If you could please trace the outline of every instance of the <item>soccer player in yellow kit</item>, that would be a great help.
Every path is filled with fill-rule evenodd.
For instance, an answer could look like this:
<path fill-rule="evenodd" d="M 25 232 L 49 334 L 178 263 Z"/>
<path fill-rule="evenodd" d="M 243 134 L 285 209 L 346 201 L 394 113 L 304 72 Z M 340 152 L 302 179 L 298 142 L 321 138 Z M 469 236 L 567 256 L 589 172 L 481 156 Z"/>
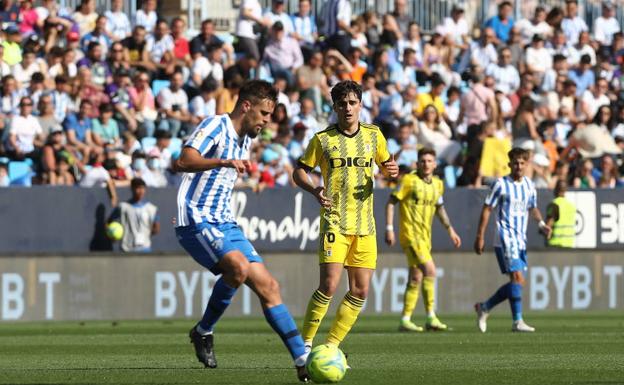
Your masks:
<path fill-rule="evenodd" d="M 312 342 L 339 283 L 342 272 L 346 267 L 348 275 L 349 289 L 337 310 L 337 314 L 325 342 L 337 346 L 342 342 L 357 319 L 368 293 L 370 280 L 376 267 L 377 250 L 373 212 L 373 192 L 374 164 L 378 165 L 386 175 L 393 178 L 398 176 L 398 166 L 387 150 L 386 141 L 378 127 L 359 122 L 362 90 L 360 85 L 352 81 L 343 81 L 333 87 L 331 95 L 338 122 L 313 137 L 292 176 L 297 185 L 315 196 L 321 206 L 321 222 L 319 256 L 320 270 L 320 281 L 318 289 L 314 292 L 307 307 L 302 330 L 302 336 L 307 347 L 311 348 Z M 307 173 L 318 166 L 321 170 L 324 186 L 316 186 L 311 183 Z"/>
<path fill-rule="evenodd" d="M 449 329 L 437 317 L 434 310 L 436 268 L 431 253 L 431 238 L 433 215 L 437 215 L 442 225 L 446 228 L 455 248 L 461 247 L 461 240 L 452 227 L 443 205 L 444 182 L 433 175 L 436 165 L 436 154 L 434 150 L 429 148 L 422 148 L 418 154 L 418 169 L 404 176 L 396 189 L 391 195 L 386 205 L 386 243 L 392 246 L 395 242 L 395 237 L 393 225 L 394 209 L 395 204 L 400 203 L 400 244 L 407 257 L 409 268 L 409 279 L 404 296 L 404 304 L 401 322 L 399 327 L 399 331 L 420 332 L 424 329 L 413 323 L 411 317 L 417 302 L 421 284 L 427 314 L 426 329 L 442 331 Z"/>

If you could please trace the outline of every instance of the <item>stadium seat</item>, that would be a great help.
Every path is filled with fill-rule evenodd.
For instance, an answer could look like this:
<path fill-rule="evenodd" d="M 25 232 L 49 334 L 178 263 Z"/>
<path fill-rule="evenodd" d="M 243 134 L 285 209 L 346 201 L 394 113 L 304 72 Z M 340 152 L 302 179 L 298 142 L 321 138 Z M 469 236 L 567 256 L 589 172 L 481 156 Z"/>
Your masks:
<path fill-rule="evenodd" d="M 178 153 L 181 151 L 182 145 L 183 144 L 181 139 L 179 138 L 171 138 L 171 141 L 169 146 L 168 147 L 169 150 L 172 154 L 178 152 Z"/>
<path fill-rule="evenodd" d="M 156 138 L 152 137 L 145 137 L 141 139 L 141 144 L 143 151 L 143 152 L 148 153 L 150 150 L 156 146 Z"/>
<path fill-rule="evenodd" d="M 32 181 L 31 180 L 34 173 L 31 167 L 32 161 L 13 161 L 8 164 L 8 172 L 11 186 L 24 186 L 28 187 L 32 185 Z"/>
<path fill-rule="evenodd" d="M 152 85 L 151 86 L 153 95 L 156 97 L 163 88 L 169 87 L 171 81 L 167 80 L 161 80 L 157 79 L 152 81 Z"/>

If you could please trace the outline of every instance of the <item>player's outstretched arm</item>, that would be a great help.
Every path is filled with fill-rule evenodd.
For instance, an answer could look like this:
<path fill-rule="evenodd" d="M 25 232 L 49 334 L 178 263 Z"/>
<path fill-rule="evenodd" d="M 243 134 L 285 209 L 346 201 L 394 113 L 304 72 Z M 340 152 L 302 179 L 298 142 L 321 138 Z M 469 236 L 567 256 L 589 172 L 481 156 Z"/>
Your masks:
<path fill-rule="evenodd" d="M 446 228 L 451 239 L 455 247 L 457 248 L 461 247 L 461 239 L 452 226 L 450 220 L 446 211 L 443 205 L 437 205 L 436 208 L 436 214 L 442 225 Z"/>
<path fill-rule="evenodd" d="M 184 147 L 180 156 L 180 157 L 172 162 L 172 169 L 176 172 L 183 172 L 192 173 L 201 172 L 220 167 L 228 167 L 235 168 L 240 173 L 245 172 L 250 166 L 249 160 L 227 159 L 208 159 L 203 157 L 195 148 L 189 147 Z"/>
<path fill-rule="evenodd" d="M 550 239 L 550 238 L 552 234 L 552 228 L 546 223 L 543 220 L 541 213 L 537 207 L 535 207 L 530 210 L 531 217 L 538 222 L 539 229 L 546 238 L 546 239 Z"/>
<path fill-rule="evenodd" d="M 474 245 L 474 249 L 477 254 L 482 254 L 484 249 L 484 237 L 485 229 L 489 220 L 490 215 L 492 210 L 492 206 L 484 205 L 481 212 L 480 219 L 477 231 L 477 233 Z"/>
<path fill-rule="evenodd" d="M 325 191 L 324 187 L 320 186 L 316 186 L 312 184 L 308 175 L 308 171 L 300 164 L 293 170 L 293 180 L 296 185 L 313 195 L 318 201 L 321 206 L 327 209 L 331 207 L 331 200 L 325 196 Z"/>
<path fill-rule="evenodd" d="M 386 226 L 385 241 L 388 245 L 393 246 L 396 242 L 393 224 L 394 222 L 394 208 L 398 200 L 394 195 L 390 195 L 387 202 L 385 207 L 386 219 Z"/>

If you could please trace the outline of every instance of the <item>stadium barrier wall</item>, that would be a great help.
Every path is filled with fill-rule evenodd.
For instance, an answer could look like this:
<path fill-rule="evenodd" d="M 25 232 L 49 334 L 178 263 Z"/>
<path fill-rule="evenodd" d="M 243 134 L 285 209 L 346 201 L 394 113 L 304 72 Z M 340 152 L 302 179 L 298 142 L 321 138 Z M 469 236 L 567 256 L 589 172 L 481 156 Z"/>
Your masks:
<path fill-rule="evenodd" d="M 110 251 L 116 248 L 105 236 L 104 226 L 111 212 L 110 201 L 104 189 L 62 188 L 35 187 L 30 189 L 18 188 L 0 188 L 0 255 L 36 253 L 49 254 L 86 253 L 90 251 Z M 284 188 L 265 191 L 259 194 L 244 190 L 234 191 L 232 204 L 236 219 L 259 252 L 313 252 L 317 249 L 319 226 L 319 205 L 312 196 L 298 189 Z M 624 197 L 620 189 L 574 191 L 568 196 L 577 203 L 577 248 L 619 250 L 624 246 Z M 471 251 L 480 212 L 487 189 L 452 189 L 445 193 L 445 205 L 455 229 L 463 240 L 461 251 Z M 173 230 L 173 219 L 177 214 L 175 188 L 149 189 L 147 199 L 158 206 L 161 223 L 161 233 L 153 237 L 153 250 L 157 252 L 182 253 Z M 381 251 L 400 251 L 399 247 L 389 248 L 383 242 L 385 224 L 384 209 L 390 190 L 375 190 L 375 215 L 378 231 L 378 245 Z M 434 251 L 452 251 L 453 247 L 445 230 L 434 219 L 433 245 Z M 528 246 L 530 250 L 544 249 L 544 239 L 539 235 L 535 222 L 530 220 L 528 232 Z M 539 190 L 538 202 L 543 214 L 546 206 L 553 198 L 551 191 Z M 120 200 L 129 199 L 129 189 L 120 189 Z M 493 217 L 486 235 L 493 236 Z M 489 245 L 492 239 L 486 239 Z"/>
<path fill-rule="evenodd" d="M 24 257 L 18 258 L 0 257 L 0 321 L 63 320 L 95 320 L 200 318 L 216 278 L 187 256 L 111 255 Z M 527 287 L 524 292 L 525 311 L 594 310 L 624 309 L 624 260 L 620 252 L 575 251 L 571 252 L 529 252 L 530 267 L 527 274 Z M 494 255 L 489 252 L 480 256 L 468 253 L 436 253 L 435 258 L 439 273 L 437 307 L 440 314 L 471 311 L 475 301 L 484 299 L 508 279 L 499 272 Z M 284 301 L 295 315 L 301 316 L 312 292 L 318 284 L 317 258 L 314 253 L 299 254 L 272 254 L 264 256 L 269 269 L 280 283 Z M 396 314 L 401 311 L 403 292 L 408 276 L 404 256 L 397 253 L 383 253 L 379 255 L 378 268 L 373 277 L 365 310 L 367 314 Z M 258 300 L 248 288 L 242 287 L 225 315 L 230 316 L 262 315 Z M 344 277 L 332 305 L 331 315 L 347 288 Z M 496 311 L 506 313 L 509 306 L 504 302 Z M 425 316 L 420 302 L 416 314 Z"/>

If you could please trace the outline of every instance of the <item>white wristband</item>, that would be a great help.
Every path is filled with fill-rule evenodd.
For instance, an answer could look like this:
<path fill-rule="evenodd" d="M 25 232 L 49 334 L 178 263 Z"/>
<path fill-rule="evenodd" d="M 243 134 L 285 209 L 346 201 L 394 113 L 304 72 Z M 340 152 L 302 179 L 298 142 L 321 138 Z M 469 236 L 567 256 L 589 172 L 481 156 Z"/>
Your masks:
<path fill-rule="evenodd" d="M 542 220 L 538 223 L 538 225 L 540 229 L 544 229 L 546 227 L 546 223 Z"/>
<path fill-rule="evenodd" d="M 386 227 L 386 231 L 394 231 L 394 229 L 393 225 L 387 225 Z"/>

